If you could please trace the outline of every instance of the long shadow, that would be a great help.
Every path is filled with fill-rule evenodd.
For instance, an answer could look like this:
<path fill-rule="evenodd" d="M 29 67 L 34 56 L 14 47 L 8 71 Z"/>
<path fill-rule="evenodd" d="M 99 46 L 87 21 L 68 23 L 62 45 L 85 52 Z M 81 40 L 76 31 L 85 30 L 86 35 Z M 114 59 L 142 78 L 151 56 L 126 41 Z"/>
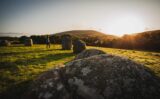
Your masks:
<path fill-rule="evenodd" d="M 45 64 L 49 62 L 56 61 L 64 58 L 73 56 L 75 54 L 69 53 L 60 53 L 58 54 L 50 54 L 40 58 L 35 58 L 24 60 L 17 60 L 15 63 L 19 65 L 32 65 L 41 64 Z"/>
<path fill-rule="evenodd" d="M 71 57 L 75 55 L 72 53 L 60 53 L 58 54 L 50 54 L 40 58 L 34 58 L 26 60 L 19 60 L 15 62 L 11 63 L 7 63 L 6 65 L 12 65 L 12 67 L 11 66 L 7 66 L 12 68 L 9 68 L 11 69 L 13 68 L 16 69 L 18 65 L 27 65 L 25 66 L 30 65 L 41 64 L 45 64 L 52 61 L 55 61 L 69 57 Z M 2 93 L 0 93 L 0 99 L 20 99 L 21 97 L 26 91 L 29 86 L 30 82 L 32 82 L 31 80 L 29 81 L 25 81 L 17 84 L 11 85 L 13 86 L 8 87 L 6 91 Z M 10 82 L 15 82 L 10 80 L 11 79 L 6 79 Z M 1 64 L 0 62 L 0 65 L 4 65 L 5 64 Z M 1 69 L 6 69 L 4 68 L 3 68 Z"/>
<path fill-rule="evenodd" d="M 70 57 L 75 55 L 72 53 L 59 53 L 57 54 L 50 54 L 40 58 L 23 59 L 19 60 L 18 60 L 14 62 L 0 62 L 0 69 L 10 68 L 14 67 L 12 68 L 16 68 L 17 65 L 26 65 L 24 66 L 31 65 L 46 64 L 46 63 L 59 60 L 65 58 Z"/>
<path fill-rule="evenodd" d="M 13 46 L 13 44 L 10 46 L 0 46 L 1 47 L 28 47 L 23 44 L 14 44 Z"/>
<path fill-rule="evenodd" d="M 44 52 L 58 50 L 62 50 L 60 49 L 50 49 L 46 50 L 36 50 L 32 51 L 20 52 L 10 52 L 0 53 L 0 56 L 4 56 L 15 55 L 26 54 L 33 53 L 37 53 Z"/>
<path fill-rule="evenodd" d="M 25 94 L 25 93 L 28 89 L 32 81 L 33 80 L 26 80 L 28 81 L 24 81 L 17 84 L 14 84 L 14 86 L 10 86 L 7 90 L 1 93 L 0 94 L 0 99 L 21 99 L 22 95 Z"/>
<path fill-rule="evenodd" d="M 21 99 L 21 98 L 25 93 L 26 92 L 28 91 L 29 87 L 32 82 L 32 80 L 26 80 L 28 81 L 24 81 L 14 85 L 15 86 L 10 86 L 5 92 L 1 93 L 0 94 L 0 99 Z M 48 62 L 57 60 L 72 56 L 75 54 L 69 53 L 60 53 L 58 54 L 48 55 L 44 57 L 33 60 L 36 62 L 40 62 L 42 65 L 42 63 L 46 63 L 48 60 Z M 160 80 L 160 78 L 159 77 L 155 75 L 153 71 L 147 67 L 145 67 L 145 70 L 152 75 L 153 75 L 154 78 L 158 79 L 159 82 Z M 21 65 L 23 62 L 22 63 L 19 61 Z M 31 60 L 28 60 L 31 62 L 32 58 Z M 42 60 L 46 59 L 45 60 L 45 61 Z M 29 63 L 31 64 L 33 63 Z"/>

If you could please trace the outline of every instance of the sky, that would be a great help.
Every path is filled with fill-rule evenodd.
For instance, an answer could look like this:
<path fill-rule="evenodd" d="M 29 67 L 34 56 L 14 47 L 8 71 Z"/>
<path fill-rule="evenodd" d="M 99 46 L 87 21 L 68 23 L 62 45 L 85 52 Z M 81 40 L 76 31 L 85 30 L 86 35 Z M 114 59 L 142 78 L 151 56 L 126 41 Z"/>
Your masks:
<path fill-rule="evenodd" d="M 128 34 L 146 31 L 147 30 L 155 30 L 160 29 L 160 0 L 0 0 L 0 33 L 11 33 L 34 34 L 51 34 L 71 30 L 96 30 L 107 34 L 111 34 L 121 36 L 124 34 Z"/>

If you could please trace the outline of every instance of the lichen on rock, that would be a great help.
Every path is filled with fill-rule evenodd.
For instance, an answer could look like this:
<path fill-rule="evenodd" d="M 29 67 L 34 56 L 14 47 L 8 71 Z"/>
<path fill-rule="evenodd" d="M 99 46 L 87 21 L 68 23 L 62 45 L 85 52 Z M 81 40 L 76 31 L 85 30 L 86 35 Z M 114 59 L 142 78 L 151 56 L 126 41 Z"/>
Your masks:
<path fill-rule="evenodd" d="M 81 59 L 74 60 L 66 64 L 65 67 L 58 69 L 52 70 L 45 73 L 43 75 L 38 78 L 34 84 L 36 86 L 32 86 L 31 89 L 36 89 L 37 90 L 31 91 L 33 90 L 29 91 L 34 95 L 34 99 L 85 99 L 159 99 L 160 97 L 160 81 L 159 77 L 155 76 L 153 72 L 149 69 L 142 65 L 126 58 L 118 56 L 107 54 L 99 54 L 101 55 L 96 55 Z M 39 87 L 46 85 L 47 85 L 47 87 Z M 31 99 L 30 97 L 27 99 Z"/>
<path fill-rule="evenodd" d="M 97 49 L 87 49 L 83 51 L 75 57 L 75 61 L 77 59 L 81 59 L 85 58 L 96 55 L 105 54 L 107 54 L 105 52 Z"/>

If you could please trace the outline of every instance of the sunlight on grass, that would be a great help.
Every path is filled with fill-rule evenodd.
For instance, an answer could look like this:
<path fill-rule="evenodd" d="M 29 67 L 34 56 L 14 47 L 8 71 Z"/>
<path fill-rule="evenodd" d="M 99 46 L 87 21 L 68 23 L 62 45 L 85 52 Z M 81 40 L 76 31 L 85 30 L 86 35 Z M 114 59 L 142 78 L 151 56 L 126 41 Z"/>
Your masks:
<path fill-rule="evenodd" d="M 74 53 L 73 55 L 71 51 L 62 51 L 60 45 L 55 45 L 50 48 L 51 49 L 46 49 L 46 46 L 44 45 L 34 45 L 33 47 L 15 46 L 17 47 L 11 46 L 13 47 L 2 47 L 0 50 L 0 54 L 1 58 L 0 63 L 0 74 L 1 72 L 0 79 L 0 93 L 4 91 L 9 91 L 11 87 L 19 85 L 21 82 L 33 80 L 36 76 L 45 71 L 52 68 L 57 65 L 66 63 L 74 58 Z M 25 83 L 23 84 L 28 84 L 26 83 Z M 22 86 L 27 86 L 25 85 L 24 85 Z M 19 93 L 18 91 L 17 94 Z"/>
<path fill-rule="evenodd" d="M 87 47 L 89 48 L 93 48 L 100 49 L 106 52 L 107 53 L 108 53 L 121 56 L 128 57 L 130 59 L 135 61 L 148 67 L 156 73 L 156 75 L 160 76 L 160 57 L 160 53 L 156 52 L 140 51 L 132 50 L 118 49 L 110 48 L 94 47 Z M 158 54 L 159 56 L 157 56 Z"/>
<path fill-rule="evenodd" d="M 5 93 L 5 94 L 19 98 L 21 96 L 16 96 L 14 95 L 18 94 L 22 95 L 24 93 L 28 86 L 31 81 L 36 77 L 43 72 L 55 67 L 56 66 L 61 64 L 65 64 L 73 59 L 75 55 L 73 54 L 71 50 L 61 50 L 61 46 L 59 45 L 52 45 L 51 49 L 46 49 L 46 45 L 35 45 L 32 47 L 17 46 L 5 47 L 1 47 L 0 52 L 0 79 L 0 93 Z M 160 53 L 143 51 L 127 50 L 108 48 L 96 47 L 92 47 L 90 46 L 86 48 L 94 48 L 102 50 L 108 53 L 127 57 L 146 66 L 150 68 L 159 76 L 160 76 L 160 56 L 156 56 L 160 54 Z"/>

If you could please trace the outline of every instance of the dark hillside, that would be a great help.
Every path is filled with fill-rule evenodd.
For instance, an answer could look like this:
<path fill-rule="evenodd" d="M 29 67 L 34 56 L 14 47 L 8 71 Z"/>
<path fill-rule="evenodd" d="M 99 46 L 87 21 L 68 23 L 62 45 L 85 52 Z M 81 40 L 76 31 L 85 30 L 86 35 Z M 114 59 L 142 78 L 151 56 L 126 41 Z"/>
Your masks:
<path fill-rule="evenodd" d="M 133 34 L 129 35 L 125 35 L 119 39 L 118 38 L 117 42 L 114 43 L 114 47 L 129 49 L 135 49 L 150 50 L 155 50 L 160 51 L 160 30 L 155 30 L 153 31 L 148 31 L 140 33 Z"/>
<path fill-rule="evenodd" d="M 97 46 L 95 45 L 102 46 L 106 46 L 110 47 L 109 46 L 111 47 L 111 44 L 113 40 L 118 39 L 118 37 L 113 35 L 104 34 L 104 33 L 92 30 L 73 30 L 71 31 L 67 31 L 59 33 L 53 34 L 53 36 L 59 37 L 65 34 L 66 34 L 70 35 L 74 38 L 72 39 L 77 38 L 84 40 L 87 44 L 88 45 L 93 45 Z"/>
<path fill-rule="evenodd" d="M 84 38 L 89 37 L 87 38 L 92 37 L 105 38 L 111 38 L 109 39 L 114 38 L 118 38 L 116 36 L 110 35 L 100 32 L 92 30 L 73 30 L 71 31 L 67 31 L 59 33 L 53 34 L 56 35 L 62 35 L 67 34 L 71 35 L 75 37 Z"/>

